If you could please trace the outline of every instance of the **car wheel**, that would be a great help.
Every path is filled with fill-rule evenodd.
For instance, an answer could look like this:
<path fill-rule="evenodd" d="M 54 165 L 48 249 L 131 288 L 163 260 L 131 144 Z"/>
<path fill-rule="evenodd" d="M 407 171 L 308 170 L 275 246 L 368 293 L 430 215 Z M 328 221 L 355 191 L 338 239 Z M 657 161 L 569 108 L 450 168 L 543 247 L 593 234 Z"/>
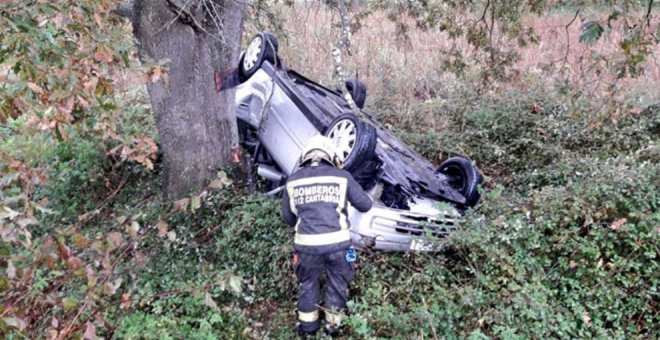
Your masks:
<path fill-rule="evenodd" d="M 264 61 L 274 62 L 276 58 L 278 50 L 278 40 L 273 34 L 266 32 L 258 32 L 253 38 L 241 58 L 239 64 L 239 70 L 242 77 L 247 78 L 251 77 L 261 66 Z"/>
<path fill-rule="evenodd" d="M 380 168 L 383 164 L 375 157 L 365 162 L 351 173 L 355 179 L 366 192 L 371 189 L 378 184 L 379 178 L 378 173 Z"/>
<path fill-rule="evenodd" d="M 359 122 L 355 115 L 351 114 L 346 114 L 338 117 L 329 125 L 325 133 L 328 138 L 332 140 L 337 148 L 339 158 L 343 162 L 345 170 L 351 172 L 360 167 L 360 165 L 373 158 L 375 152 L 377 135 L 374 127 L 370 125 Z"/>
<path fill-rule="evenodd" d="M 358 108 L 363 108 L 366 100 L 367 94 L 367 88 L 365 84 L 361 81 L 352 77 L 351 79 L 347 80 L 345 85 L 347 89 L 351 95 Z"/>
<path fill-rule="evenodd" d="M 465 205 L 469 207 L 475 206 L 480 197 L 478 189 L 479 185 L 483 182 L 483 178 L 480 173 L 470 161 L 461 157 L 452 157 L 441 164 L 436 171 L 447 176 L 450 185 L 465 197 L 466 201 Z"/>

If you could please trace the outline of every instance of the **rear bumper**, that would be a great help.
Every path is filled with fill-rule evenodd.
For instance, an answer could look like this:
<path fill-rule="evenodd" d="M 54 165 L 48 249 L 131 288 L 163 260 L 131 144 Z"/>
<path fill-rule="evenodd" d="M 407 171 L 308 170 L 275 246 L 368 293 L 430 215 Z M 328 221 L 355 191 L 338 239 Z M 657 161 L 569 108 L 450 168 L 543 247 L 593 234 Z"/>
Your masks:
<path fill-rule="evenodd" d="M 444 237 L 456 229 L 460 222 L 461 214 L 451 206 L 440 207 L 440 203 L 428 200 L 421 200 L 409 210 L 394 209 L 380 205 L 376 205 L 368 212 L 362 213 L 351 208 L 349 211 L 352 241 L 355 246 L 361 248 L 369 248 L 388 251 L 407 251 L 416 250 L 429 251 L 438 250 L 441 244 L 430 240 Z"/>

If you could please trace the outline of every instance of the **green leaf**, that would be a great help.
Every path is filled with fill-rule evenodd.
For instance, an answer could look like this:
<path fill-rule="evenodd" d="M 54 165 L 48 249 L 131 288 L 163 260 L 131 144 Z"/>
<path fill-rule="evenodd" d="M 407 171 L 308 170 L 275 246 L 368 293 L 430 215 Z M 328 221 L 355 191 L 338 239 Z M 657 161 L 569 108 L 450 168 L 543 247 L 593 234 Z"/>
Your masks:
<path fill-rule="evenodd" d="M 63 306 L 65 311 L 75 309 L 78 303 L 75 299 L 69 298 L 64 298 L 62 301 Z"/>
<path fill-rule="evenodd" d="M 118 217 L 116 218 L 118 219 L 116 219 L 119 224 L 123 224 L 127 219 L 127 217 L 123 215 Z"/>
<path fill-rule="evenodd" d="M 243 289 L 242 284 L 242 279 L 241 277 L 232 275 L 229 279 L 229 285 L 232 291 L 236 293 L 241 293 Z"/>
<path fill-rule="evenodd" d="M 604 29 L 598 22 L 592 21 L 587 21 L 580 26 L 581 34 L 578 40 L 582 43 L 585 43 L 589 45 L 592 45 L 599 40 L 603 33 Z"/>
<path fill-rule="evenodd" d="M 621 14 L 621 12 L 614 10 L 608 17 L 607 21 L 607 25 L 610 29 L 611 27 L 611 22 L 617 20 Z"/>

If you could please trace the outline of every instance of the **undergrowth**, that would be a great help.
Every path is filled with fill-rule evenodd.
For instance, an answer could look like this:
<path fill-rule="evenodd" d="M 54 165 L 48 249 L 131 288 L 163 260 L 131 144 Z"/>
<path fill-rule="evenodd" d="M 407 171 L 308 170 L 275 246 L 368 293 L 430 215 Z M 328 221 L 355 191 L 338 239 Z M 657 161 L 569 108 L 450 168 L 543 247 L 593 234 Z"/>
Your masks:
<path fill-rule="evenodd" d="M 424 132 L 433 138 L 407 139 L 419 131 L 400 132 L 402 136 L 428 157 L 438 156 L 439 148 L 426 148 L 434 137 L 436 145 L 449 145 L 448 150 L 467 150 L 490 180 L 480 205 L 468 214 L 462 228 L 447 240 L 449 247 L 442 254 L 361 252 L 357 280 L 352 287 L 347 336 L 357 338 L 585 338 L 652 338 L 657 336 L 658 237 L 660 220 L 657 186 L 660 181 L 657 147 L 658 111 L 620 121 L 619 125 L 603 122 L 589 130 L 586 118 L 567 119 L 572 113 L 532 114 L 519 107 L 475 110 L 462 116 L 463 132 L 454 121 L 444 131 Z M 194 234 L 175 248 L 165 239 L 148 258 L 152 273 L 143 276 L 133 285 L 140 294 L 202 286 L 219 281 L 226 285 L 227 275 L 240 282 L 240 288 L 208 291 L 222 312 L 218 312 L 204 303 L 204 293 L 177 295 L 142 304 L 122 320 L 117 334 L 138 334 L 139 325 L 156 334 L 178 337 L 217 331 L 225 337 L 286 338 L 293 336 L 296 284 L 290 265 L 292 231 L 280 222 L 277 199 L 251 195 L 203 207 L 193 215 L 182 215 L 169 221 L 171 226 L 177 225 L 177 235 Z M 494 142 L 503 152 L 493 156 Z M 454 147 L 447 140 L 457 141 Z"/>
<path fill-rule="evenodd" d="M 344 336 L 352 338 L 654 338 L 658 336 L 658 248 L 660 219 L 658 129 L 660 113 L 656 108 L 612 122 L 594 118 L 550 95 L 543 99 L 547 111 L 531 113 L 523 97 L 539 101 L 537 92 L 517 92 L 518 100 L 513 104 L 505 97 L 485 96 L 438 106 L 435 119 L 444 121 L 441 128 L 431 130 L 403 121 L 393 129 L 407 142 L 426 157 L 436 161 L 455 154 L 469 155 L 484 172 L 487 179 L 482 202 L 469 212 L 461 229 L 446 240 L 448 247 L 443 253 L 400 253 L 362 252 L 349 306 L 351 311 Z M 122 338 L 287 338 L 294 337 L 296 285 L 291 265 L 293 231 L 280 221 L 278 199 L 246 193 L 240 180 L 225 189 L 202 192 L 198 205 L 186 200 L 184 208 L 161 199 L 159 166 L 151 172 L 127 163 L 117 166 L 94 144 L 73 136 L 70 140 L 47 144 L 30 153 L 30 159 L 48 165 L 53 170 L 40 194 L 50 199 L 57 214 L 50 215 L 34 236 L 48 238 L 48 230 L 56 232 L 58 242 L 70 242 L 72 254 L 99 264 L 99 276 L 106 261 L 118 261 L 95 306 L 95 314 L 82 313 L 83 320 L 96 320 L 95 332 L 99 336 Z M 61 304 L 43 310 L 35 332 L 46 332 L 61 315 L 73 315 L 86 298 L 76 286 L 91 282 L 83 276 L 60 287 Z M 36 299 L 76 267 L 57 267 L 35 272 L 33 290 L 28 296 Z M 3 148 L 13 148 L 22 142 L 15 130 L 4 128 Z M 87 218 L 72 227 L 72 217 L 86 211 Z M 381 111 L 377 117 L 385 126 L 393 116 Z M 2 243 L 2 254 L 12 253 L 12 247 Z M 7 287 L 7 276 L 3 276 L 2 287 Z"/>

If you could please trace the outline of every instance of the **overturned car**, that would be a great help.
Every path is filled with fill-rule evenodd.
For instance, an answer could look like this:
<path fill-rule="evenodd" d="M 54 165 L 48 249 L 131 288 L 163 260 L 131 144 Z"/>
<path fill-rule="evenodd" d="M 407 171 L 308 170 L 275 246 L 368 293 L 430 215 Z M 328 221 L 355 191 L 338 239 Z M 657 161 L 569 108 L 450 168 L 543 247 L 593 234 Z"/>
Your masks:
<path fill-rule="evenodd" d="M 358 247 L 398 251 L 435 249 L 428 236 L 443 237 L 457 228 L 463 211 L 479 201 L 478 187 L 482 181 L 481 173 L 466 159 L 459 157 L 450 158 L 437 167 L 412 150 L 391 133 L 377 124 L 367 113 L 361 112 L 357 116 L 339 90 L 331 90 L 308 79 L 294 71 L 283 67 L 278 53 L 278 41 L 272 34 L 263 32 L 254 37 L 240 59 L 237 72 L 239 81 L 236 91 L 236 112 L 242 143 L 251 156 L 250 161 L 256 169 L 256 173 L 270 183 L 271 194 L 278 193 L 288 176 L 296 170 L 302 149 L 309 139 L 318 134 L 324 134 L 336 144 L 346 170 L 350 172 L 374 200 L 374 207 L 365 214 L 349 208 L 352 241 Z M 351 79 L 345 87 L 360 110 L 366 100 L 366 87 L 359 80 Z"/>

